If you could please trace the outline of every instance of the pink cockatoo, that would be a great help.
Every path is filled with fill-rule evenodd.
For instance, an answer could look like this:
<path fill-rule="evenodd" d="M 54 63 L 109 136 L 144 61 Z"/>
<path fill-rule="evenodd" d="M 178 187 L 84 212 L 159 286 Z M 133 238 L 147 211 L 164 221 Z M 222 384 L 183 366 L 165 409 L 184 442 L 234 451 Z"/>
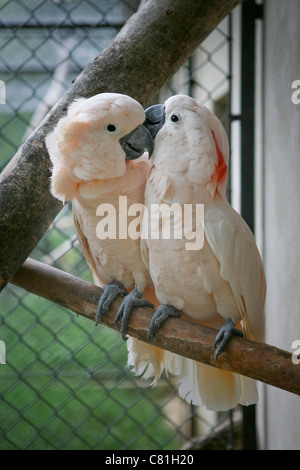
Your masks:
<path fill-rule="evenodd" d="M 152 283 L 141 256 L 139 240 L 128 237 L 98 237 L 97 226 L 100 220 L 97 210 L 102 207 L 102 216 L 108 206 L 113 208 L 115 218 L 119 221 L 119 196 L 127 196 L 127 206 L 144 203 L 144 190 L 149 169 L 148 155 L 142 156 L 146 148 L 151 155 L 153 148 L 153 140 L 149 132 L 142 124 L 145 119 L 144 109 L 138 102 L 128 96 L 115 93 L 102 93 L 87 99 L 81 98 L 76 100 L 71 104 L 65 117 L 61 118 L 54 130 L 47 136 L 45 140 L 53 166 L 51 182 L 51 191 L 54 196 L 63 202 L 72 200 L 74 220 L 78 238 L 85 257 L 92 271 L 95 283 L 103 287 L 104 293 L 101 297 L 96 318 L 97 323 L 107 311 L 112 303 L 119 294 L 125 296 L 116 318 L 117 323 L 122 316 L 121 334 L 126 337 L 127 326 L 132 309 L 136 306 L 154 306 L 144 298 L 153 297 L 154 293 Z"/>
<path fill-rule="evenodd" d="M 163 105 L 154 105 L 146 111 L 146 124 L 155 139 L 152 165 L 145 191 L 145 203 L 149 219 L 146 225 L 153 223 L 150 216 L 152 208 L 164 204 L 181 208 L 183 214 L 186 207 L 193 207 L 193 233 L 202 231 L 202 244 L 196 247 L 187 249 L 190 238 L 185 236 L 186 232 L 182 230 L 183 237 L 170 236 L 169 240 L 146 235 L 142 241 L 143 256 L 153 282 L 157 299 L 161 304 L 154 314 L 148 332 L 149 341 L 168 317 L 183 315 L 193 321 L 220 329 L 215 341 L 216 357 L 223 351 L 232 334 L 260 341 L 264 338 L 264 325 L 265 277 L 262 262 L 252 233 L 244 220 L 231 206 L 225 198 L 229 153 L 228 139 L 223 126 L 213 113 L 202 104 L 184 94 L 170 97 Z M 255 380 L 194 361 L 144 343 L 131 337 L 128 344 L 129 354 L 128 362 L 138 375 L 145 371 L 145 378 L 154 377 L 155 384 L 163 370 L 176 376 L 179 386 L 179 394 L 189 402 L 198 405 L 202 405 L 211 410 L 228 410 L 239 404 L 246 405 L 255 403 L 258 397 Z M 195 209 L 199 206 L 204 208 L 203 217 L 197 221 Z M 175 234 L 176 225 L 183 219 L 174 217 L 170 222 Z M 162 214 L 159 220 L 162 225 Z"/>

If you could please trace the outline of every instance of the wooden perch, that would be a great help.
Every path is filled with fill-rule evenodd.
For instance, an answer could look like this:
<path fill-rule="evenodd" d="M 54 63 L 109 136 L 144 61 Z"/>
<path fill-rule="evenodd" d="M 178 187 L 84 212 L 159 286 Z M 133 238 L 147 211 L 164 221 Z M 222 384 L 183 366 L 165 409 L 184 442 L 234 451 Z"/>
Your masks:
<path fill-rule="evenodd" d="M 69 104 L 77 97 L 89 97 L 101 92 L 117 92 L 130 95 L 145 106 L 150 100 L 188 58 L 199 44 L 209 35 L 218 24 L 242 0 L 183 0 L 149 0 L 139 11 L 130 18 L 117 36 L 109 45 L 77 78 L 62 98 L 50 112 L 31 136 L 23 145 L 0 176 L 0 290 L 24 262 L 42 237 L 61 208 L 61 203 L 54 199 L 49 192 L 50 162 L 44 142 L 44 138 L 58 121 L 66 112 Z"/>
<path fill-rule="evenodd" d="M 164 324 L 153 340 L 153 344 L 167 350 L 222 369 L 230 370 L 288 391 L 300 395 L 300 365 L 293 364 L 290 353 L 271 346 L 236 337 L 232 339 L 225 352 L 220 355 L 216 362 L 214 358 L 215 349 L 213 345 L 217 331 L 211 328 L 205 327 L 183 319 L 174 318 Z M 99 300 L 102 293 L 102 289 L 90 283 L 34 260 L 28 259 L 12 279 L 12 283 L 69 309 L 76 313 L 94 321 Z M 147 330 L 154 311 L 149 308 L 136 308 L 131 318 L 128 331 L 130 335 L 143 341 L 147 341 Z M 102 323 L 111 328 L 119 330 L 114 324 L 114 318 L 122 299 L 116 300 Z"/>

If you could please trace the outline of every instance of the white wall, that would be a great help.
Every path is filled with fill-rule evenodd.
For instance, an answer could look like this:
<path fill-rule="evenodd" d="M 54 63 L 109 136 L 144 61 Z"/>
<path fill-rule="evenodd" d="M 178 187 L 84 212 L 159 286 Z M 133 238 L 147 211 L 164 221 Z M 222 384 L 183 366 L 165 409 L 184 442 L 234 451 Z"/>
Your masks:
<path fill-rule="evenodd" d="M 293 80 L 300 80 L 300 0 L 265 0 L 264 43 L 264 154 L 264 224 L 265 228 L 264 255 L 267 283 L 266 326 L 266 342 L 292 352 L 292 342 L 300 337 L 300 104 L 292 104 L 291 97 L 293 91 L 291 87 Z M 300 397 L 268 386 L 265 390 L 264 424 L 260 426 L 261 444 L 268 449 L 300 449 Z"/>

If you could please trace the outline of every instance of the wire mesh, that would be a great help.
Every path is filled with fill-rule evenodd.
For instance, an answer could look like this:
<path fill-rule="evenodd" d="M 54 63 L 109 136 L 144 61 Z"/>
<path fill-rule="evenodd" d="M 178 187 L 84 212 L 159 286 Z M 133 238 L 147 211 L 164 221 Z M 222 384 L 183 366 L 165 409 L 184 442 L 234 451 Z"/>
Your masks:
<path fill-rule="evenodd" d="M 196 448 L 228 417 L 188 405 L 178 397 L 173 382 L 164 376 L 157 388 L 153 388 L 132 374 L 126 367 L 127 355 L 126 347 L 119 334 L 102 326 L 95 327 L 93 323 L 83 318 L 78 318 L 71 312 L 9 284 L 1 295 L 0 339 L 6 343 L 6 364 L 0 365 L 0 449 L 169 449 Z M 129 16 L 140 6 L 138 0 L 55 0 L 51 1 L 27 0 L 1 0 L 0 5 L 0 79 L 5 83 L 6 99 L 0 106 L 0 140 L 1 144 L 0 169 L 4 168 L 20 145 L 62 95 L 79 72 L 93 60 L 118 32 Z M 229 111 L 230 71 L 230 23 L 227 17 L 160 92 L 160 102 L 175 93 L 185 93 L 199 99 L 212 109 L 226 125 Z M 70 205 L 66 204 L 34 251 L 32 257 L 92 282 L 92 276 L 82 254 L 75 234 Z M 226 431 L 220 437 L 218 448 L 233 446 L 233 438 Z"/>

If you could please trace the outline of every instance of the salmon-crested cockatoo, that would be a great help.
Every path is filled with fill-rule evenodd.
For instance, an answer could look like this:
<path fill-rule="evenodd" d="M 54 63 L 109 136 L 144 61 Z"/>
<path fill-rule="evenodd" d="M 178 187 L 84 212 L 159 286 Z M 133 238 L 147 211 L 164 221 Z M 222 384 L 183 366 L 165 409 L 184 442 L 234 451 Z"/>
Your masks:
<path fill-rule="evenodd" d="M 121 227 L 122 221 L 126 220 L 126 214 L 120 214 L 119 205 L 119 196 L 127 197 L 127 207 L 144 203 L 144 190 L 149 167 L 148 154 L 143 155 L 146 149 L 151 155 L 153 148 L 153 140 L 149 131 L 142 125 L 145 119 L 145 113 L 141 104 L 128 96 L 115 93 L 102 93 L 88 99 L 79 98 L 70 105 L 66 116 L 61 118 L 57 125 L 45 140 L 53 166 L 51 182 L 51 191 L 54 196 L 63 202 L 72 200 L 74 220 L 78 238 L 85 257 L 91 269 L 95 283 L 104 287 L 104 292 L 100 300 L 96 317 L 97 324 L 119 294 L 125 297 L 116 316 L 116 323 L 122 318 L 121 330 L 122 336 L 126 337 L 127 326 L 132 309 L 136 306 L 154 306 L 141 296 L 147 297 L 145 289 L 152 288 L 153 295 L 153 286 L 147 270 L 142 260 L 139 239 L 127 236 L 127 227 Z M 117 222 L 121 216 L 120 225 L 115 232 L 106 238 L 97 232 L 97 225 L 101 218 L 110 207 Z M 119 237 L 120 229 L 124 235 Z"/>
<path fill-rule="evenodd" d="M 150 229 L 142 241 L 143 256 L 155 287 L 155 292 L 160 305 L 154 314 L 148 330 L 150 341 L 167 317 L 184 316 L 192 321 L 201 323 L 219 330 L 215 343 L 217 359 L 232 335 L 243 335 L 247 338 L 262 341 L 264 333 L 264 316 L 265 282 L 263 267 L 253 234 L 243 219 L 231 206 L 225 197 L 229 152 L 227 135 L 222 125 L 213 113 L 202 104 L 185 95 L 177 95 L 168 99 L 164 105 L 155 105 L 146 110 L 146 124 L 155 139 L 151 168 L 145 190 L 145 204 L 148 214 L 148 225 L 154 222 L 152 209 L 166 205 L 180 208 L 182 217 L 175 216 L 170 219 L 175 234 L 176 224 L 182 223 L 182 237 L 170 235 L 170 240 L 151 236 Z M 147 365 L 146 376 L 154 376 L 154 384 L 162 370 L 177 376 L 180 395 L 188 401 L 196 405 L 202 405 L 211 410 L 228 410 L 239 404 L 246 405 L 255 403 L 258 399 L 255 381 L 246 377 L 197 362 L 166 351 L 155 357 L 154 350 L 133 338 L 129 338 L 129 364 L 133 366 L 136 373 L 141 374 Z M 198 246 L 191 246 L 191 235 L 199 232 Z M 193 230 L 186 231 L 182 221 L 185 214 Z M 204 211 L 197 221 L 197 207 L 202 207 Z M 159 219 L 161 224 L 163 220 L 162 212 Z"/>

